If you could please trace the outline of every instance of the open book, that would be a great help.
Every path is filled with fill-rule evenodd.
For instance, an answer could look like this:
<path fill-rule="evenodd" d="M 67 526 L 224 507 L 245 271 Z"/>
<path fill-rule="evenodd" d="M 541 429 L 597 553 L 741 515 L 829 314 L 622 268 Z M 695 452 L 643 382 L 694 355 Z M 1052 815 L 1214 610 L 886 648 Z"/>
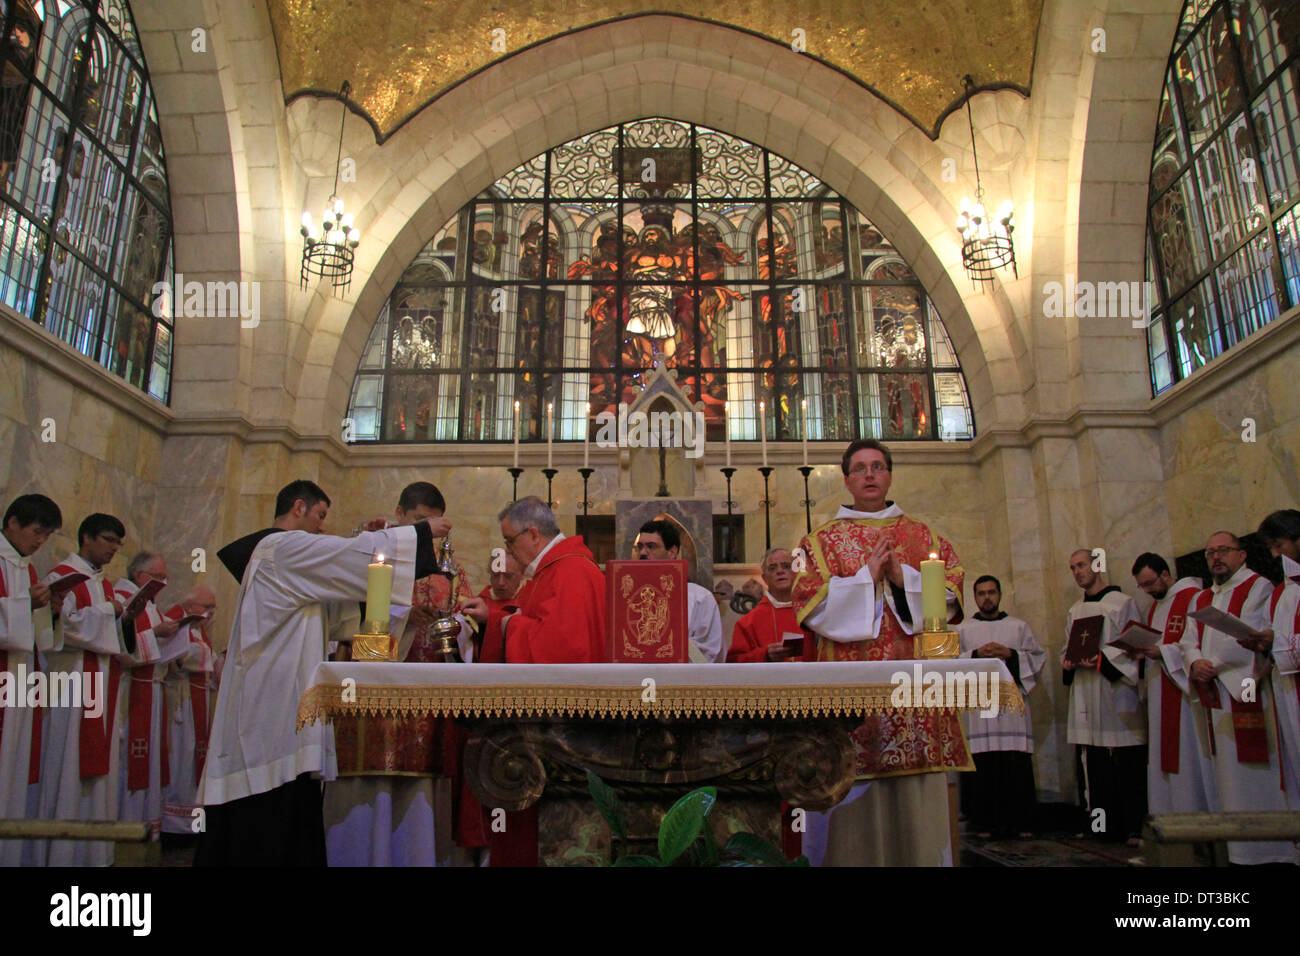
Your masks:
<path fill-rule="evenodd" d="M 1162 632 L 1139 621 L 1131 620 L 1121 632 L 1109 639 L 1108 644 L 1127 651 L 1141 652 L 1159 645 L 1163 636 Z"/>
<path fill-rule="evenodd" d="M 88 575 L 79 572 L 75 572 L 47 584 L 51 593 L 51 601 L 61 601 L 63 596 L 74 587 L 88 579 Z"/>
<path fill-rule="evenodd" d="M 166 586 L 166 581 L 154 578 L 141 587 L 124 608 L 122 616 L 126 620 L 132 620 L 145 610 L 146 604 Z"/>

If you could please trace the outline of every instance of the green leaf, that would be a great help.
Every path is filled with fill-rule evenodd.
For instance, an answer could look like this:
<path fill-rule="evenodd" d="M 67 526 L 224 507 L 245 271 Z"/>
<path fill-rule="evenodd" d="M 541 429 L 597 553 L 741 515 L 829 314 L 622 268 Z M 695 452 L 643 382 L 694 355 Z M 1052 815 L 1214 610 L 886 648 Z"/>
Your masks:
<path fill-rule="evenodd" d="M 716 802 L 717 792 L 715 787 L 704 787 L 692 791 L 677 801 L 664 816 L 658 835 L 658 848 L 663 865 L 669 865 L 695 842 L 711 809 Z"/>
<path fill-rule="evenodd" d="M 621 857 L 613 863 L 613 867 L 658 867 L 662 865 L 658 859 L 648 855 L 632 855 Z"/>
<path fill-rule="evenodd" d="M 628 815 L 627 810 L 613 789 L 606 784 L 599 776 L 588 770 L 586 770 L 590 794 L 599 812 L 605 820 L 616 838 L 625 841 L 627 837 Z"/>
<path fill-rule="evenodd" d="M 787 862 L 784 854 L 770 842 L 748 832 L 738 832 L 731 836 L 723 850 L 725 856 L 737 857 L 743 860 L 751 860 L 763 865 L 776 866 L 784 866 Z"/>
<path fill-rule="evenodd" d="M 810 867 L 810 861 L 806 856 L 800 855 L 793 860 L 786 863 L 785 866 L 806 867 Z"/>

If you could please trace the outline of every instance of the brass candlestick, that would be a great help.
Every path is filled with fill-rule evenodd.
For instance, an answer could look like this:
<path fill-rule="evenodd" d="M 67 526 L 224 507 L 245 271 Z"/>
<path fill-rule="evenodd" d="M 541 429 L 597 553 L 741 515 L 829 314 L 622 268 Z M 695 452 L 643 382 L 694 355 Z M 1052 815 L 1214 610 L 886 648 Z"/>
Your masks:
<path fill-rule="evenodd" d="M 354 662 L 391 662 L 396 660 L 397 643 L 390 635 L 387 622 L 367 621 L 362 623 L 360 632 L 353 637 L 351 657 Z"/>
<path fill-rule="evenodd" d="M 949 629 L 946 620 L 941 617 L 933 617 L 924 619 L 924 631 L 914 635 L 914 655 L 916 659 L 951 659 L 959 656 L 960 646 L 958 632 Z"/>

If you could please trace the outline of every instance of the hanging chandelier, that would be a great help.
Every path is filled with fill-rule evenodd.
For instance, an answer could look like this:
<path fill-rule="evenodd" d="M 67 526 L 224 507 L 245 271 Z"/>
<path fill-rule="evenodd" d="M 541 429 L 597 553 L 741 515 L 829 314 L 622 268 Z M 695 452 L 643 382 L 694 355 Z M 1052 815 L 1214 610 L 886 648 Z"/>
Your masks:
<path fill-rule="evenodd" d="M 984 193 L 980 176 L 974 128 L 970 102 L 976 90 L 973 78 L 969 74 L 964 77 L 966 102 L 977 185 L 974 203 L 967 197 L 962 198 L 956 225 L 962 240 L 962 254 L 963 264 L 975 283 L 992 283 L 994 271 L 1010 265 L 1018 279 L 1018 272 L 1012 235 L 1014 228 L 1014 208 L 1010 198 L 1002 203 L 995 220 L 990 220 L 984 204 Z"/>
<path fill-rule="evenodd" d="M 323 213 L 319 227 L 313 223 L 311 212 L 305 210 L 302 215 L 300 231 L 304 239 L 304 244 L 300 274 L 301 287 L 306 288 L 310 276 L 317 276 L 330 280 L 335 289 L 347 289 L 350 285 L 354 262 L 354 251 L 359 243 L 360 233 L 354 226 L 352 213 L 346 212 L 342 199 L 337 196 L 343 132 L 347 109 L 346 101 L 351 88 L 346 80 L 341 87 L 342 111 L 333 191 Z"/>

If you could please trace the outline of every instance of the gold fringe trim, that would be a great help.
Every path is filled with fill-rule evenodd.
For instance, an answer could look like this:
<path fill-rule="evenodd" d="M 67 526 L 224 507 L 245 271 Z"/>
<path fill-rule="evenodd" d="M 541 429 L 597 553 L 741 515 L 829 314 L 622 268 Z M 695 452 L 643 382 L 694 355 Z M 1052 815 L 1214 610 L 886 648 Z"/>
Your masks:
<path fill-rule="evenodd" d="M 642 687 L 551 686 L 407 687 L 356 685 L 345 688 L 339 684 L 320 684 L 309 689 L 299 703 L 297 729 L 327 718 L 343 715 L 397 717 L 424 715 L 469 717 L 672 718 L 797 718 L 868 715 L 903 710 L 937 713 L 979 709 L 977 703 L 963 708 L 948 706 L 895 706 L 893 696 L 900 688 L 892 684 L 809 686 L 660 686 L 655 689 L 653 702 L 644 700 Z M 1024 702 L 1014 682 L 998 681 L 999 713 L 1024 714 Z M 913 687 L 919 697 L 923 689 Z"/>

